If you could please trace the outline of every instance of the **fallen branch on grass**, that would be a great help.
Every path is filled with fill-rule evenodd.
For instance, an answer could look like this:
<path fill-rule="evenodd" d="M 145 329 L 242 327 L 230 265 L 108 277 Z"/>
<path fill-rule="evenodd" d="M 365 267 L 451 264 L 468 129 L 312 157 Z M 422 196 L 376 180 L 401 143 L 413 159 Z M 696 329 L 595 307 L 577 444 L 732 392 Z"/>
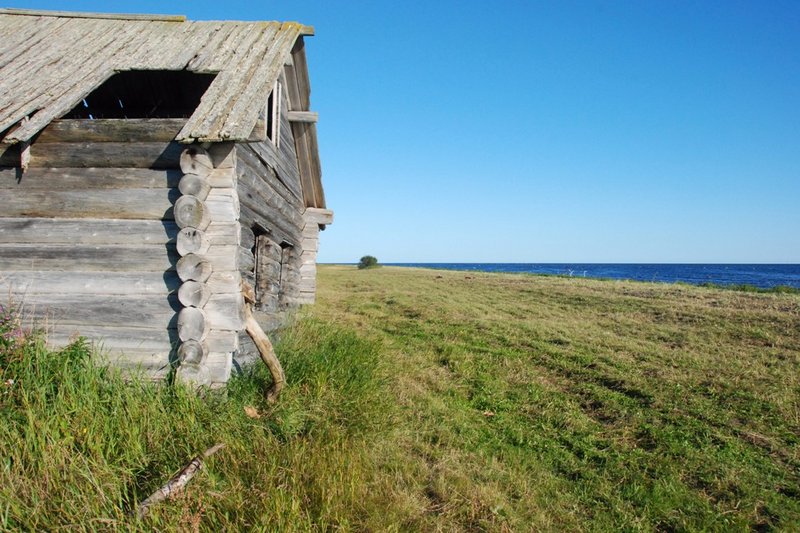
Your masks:
<path fill-rule="evenodd" d="M 173 496 L 175 494 L 181 491 L 203 466 L 203 461 L 224 447 L 225 445 L 221 443 L 208 449 L 201 455 L 194 458 L 176 474 L 164 485 L 139 504 L 136 514 L 139 519 L 143 518 L 148 512 L 150 507 Z"/>

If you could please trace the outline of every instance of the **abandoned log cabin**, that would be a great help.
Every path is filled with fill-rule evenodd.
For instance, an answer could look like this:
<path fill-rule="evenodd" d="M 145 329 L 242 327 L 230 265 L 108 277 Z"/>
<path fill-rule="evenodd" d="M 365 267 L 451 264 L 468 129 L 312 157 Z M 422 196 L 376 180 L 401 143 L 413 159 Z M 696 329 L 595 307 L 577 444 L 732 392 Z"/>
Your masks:
<path fill-rule="evenodd" d="M 332 212 L 326 209 L 317 147 L 316 114 L 310 110 L 310 89 L 304 42 L 314 29 L 297 23 L 189 21 L 180 16 L 119 15 L 0 9 L 0 288 L 22 307 L 22 317 L 46 328 L 51 345 L 63 345 L 80 335 L 92 340 L 109 361 L 126 369 L 139 368 L 158 380 L 177 367 L 177 379 L 216 387 L 228 381 L 233 367 L 258 355 L 243 326 L 244 305 L 252 305 L 263 330 L 275 330 L 292 308 L 314 301 L 319 231 L 332 222 Z"/>

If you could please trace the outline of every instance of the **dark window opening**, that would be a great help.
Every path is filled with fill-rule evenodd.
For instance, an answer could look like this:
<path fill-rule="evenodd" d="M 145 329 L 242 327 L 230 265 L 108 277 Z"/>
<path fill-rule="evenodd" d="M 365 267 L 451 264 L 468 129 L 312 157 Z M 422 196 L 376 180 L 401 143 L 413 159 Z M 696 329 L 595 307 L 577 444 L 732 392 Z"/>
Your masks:
<path fill-rule="evenodd" d="M 274 145 L 279 146 L 280 134 L 280 118 L 282 101 L 282 87 L 280 82 L 276 81 L 274 86 L 268 97 L 265 110 L 266 118 L 266 136 Z"/>
<path fill-rule="evenodd" d="M 266 121 L 267 119 L 266 128 L 267 138 L 273 141 L 274 135 L 273 129 L 276 122 L 274 115 L 272 111 L 274 104 L 274 91 L 269 94 L 266 109 Z"/>
<path fill-rule="evenodd" d="M 199 104 L 202 97 L 216 76 L 215 74 L 202 74 L 185 71 L 154 71 L 123 71 L 112 76 L 75 106 L 71 111 L 62 117 L 68 119 L 91 119 L 160 118 L 189 118 Z"/>

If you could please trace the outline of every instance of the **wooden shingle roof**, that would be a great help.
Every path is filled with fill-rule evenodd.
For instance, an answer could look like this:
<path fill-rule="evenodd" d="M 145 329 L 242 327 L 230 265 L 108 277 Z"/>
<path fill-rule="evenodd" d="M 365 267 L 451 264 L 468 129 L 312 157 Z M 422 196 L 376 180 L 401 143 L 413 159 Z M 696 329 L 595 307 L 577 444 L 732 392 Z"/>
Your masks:
<path fill-rule="evenodd" d="M 298 37 L 313 34 L 313 29 L 293 22 L 188 21 L 179 16 L 115 15 L 0 9 L 0 143 L 28 141 L 54 119 L 61 117 L 101 84 L 117 72 L 129 70 L 187 70 L 191 72 L 217 74 L 176 139 L 181 142 L 246 140 L 252 131 L 265 104 L 266 97 L 282 70 Z"/>

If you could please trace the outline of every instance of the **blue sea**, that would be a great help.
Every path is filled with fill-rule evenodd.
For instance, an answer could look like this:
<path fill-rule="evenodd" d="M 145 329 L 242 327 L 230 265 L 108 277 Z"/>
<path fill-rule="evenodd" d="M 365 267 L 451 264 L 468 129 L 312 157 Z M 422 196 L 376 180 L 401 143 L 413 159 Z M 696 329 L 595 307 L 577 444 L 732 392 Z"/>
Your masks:
<path fill-rule="evenodd" d="M 546 274 L 593 278 L 603 278 L 672 283 L 677 282 L 696 284 L 710 283 L 728 285 L 746 284 L 762 288 L 785 286 L 800 288 L 800 265 L 796 264 L 644 264 L 554 263 L 392 263 L 389 265 L 437 269 L 494 272 Z"/>

